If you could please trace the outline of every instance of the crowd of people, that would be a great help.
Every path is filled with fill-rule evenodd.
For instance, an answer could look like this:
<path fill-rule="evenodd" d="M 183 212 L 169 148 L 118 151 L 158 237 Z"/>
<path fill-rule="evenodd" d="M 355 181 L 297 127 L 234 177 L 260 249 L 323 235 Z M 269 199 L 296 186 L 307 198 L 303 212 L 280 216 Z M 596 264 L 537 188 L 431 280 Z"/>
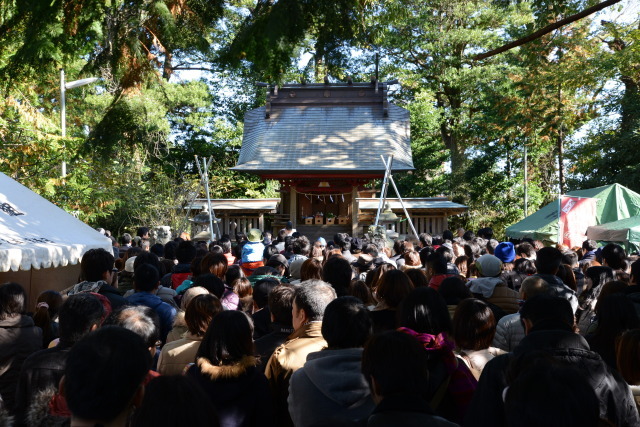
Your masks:
<path fill-rule="evenodd" d="M 38 296 L 36 307 L 26 307 L 26 291 L 17 283 L 0 284 L 0 425 L 33 426 L 381 426 L 640 426 L 640 260 L 615 244 L 600 246 L 588 239 L 580 247 L 546 246 L 540 241 L 497 242 L 490 227 L 476 232 L 460 230 L 390 241 L 382 237 L 358 238 L 342 233 L 312 241 L 288 225 L 275 236 L 256 229 L 207 244 L 179 237 L 163 245 L 148 243 L 148 229 L 140 229 L 136 240 L 125 234 L 114 246 L 113 254 L 103 249 L 91 249 L 82 256 L 80 282 L 62 291 L 58 283 Z"/>

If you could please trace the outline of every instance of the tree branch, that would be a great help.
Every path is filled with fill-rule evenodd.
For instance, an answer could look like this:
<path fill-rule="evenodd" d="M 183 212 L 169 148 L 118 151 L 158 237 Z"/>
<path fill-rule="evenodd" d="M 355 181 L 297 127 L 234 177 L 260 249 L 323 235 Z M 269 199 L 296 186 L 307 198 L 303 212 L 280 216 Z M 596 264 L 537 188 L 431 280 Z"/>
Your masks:
<path fill-rule="evenodd" d="M 531 34 L 502 46 L 498 48 L 478 55 L 473 58 L 474 61 L 482 60 L 494 56 L 537 39 L 563 26 L 576 21 L 605 8 L 620 2 L 622 0 L 607 0 L 603 2 L 586 9 L 583 11 L 565 18 L 547 26 Z"/>

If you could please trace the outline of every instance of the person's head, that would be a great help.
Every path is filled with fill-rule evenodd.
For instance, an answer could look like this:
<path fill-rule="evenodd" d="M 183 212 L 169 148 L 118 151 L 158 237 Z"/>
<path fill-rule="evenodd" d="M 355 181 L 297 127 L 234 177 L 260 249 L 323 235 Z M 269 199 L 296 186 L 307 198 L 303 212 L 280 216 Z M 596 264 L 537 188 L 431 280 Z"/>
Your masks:
<path fill-rule="evenodd" d="M 640 365 L 637 360 L 640 360 L 640 329 L 632 329 L 622 333 L 616 343 L 616 361 L 618 370 L 626 382 L 631 385 L 640 385 Z"/>
<path fill-rule="evenodd" d="M 111 282 L 111 276 L 114 265 L 114 258 L 112 254 L 101 248 L 96 249 L 90 249 L 82 256 L 81 265 L 81 274 L 84 279 L 91 282 L 95 282 L 101 280 L 106 280 L 107 282 Z"/>
<path fill-rule="evenodd" d="M 592 386 L 586 378 L 584 374 L 569 364 L 561 363 L 556 359 L 539 357 L 536 363 L 520 372 L 505 391 L 504 404 L 507 425 L 524 427 L 555 426 L 568 426 L 595 427 L 599 426 L 599 400 Z"/>
<path fill-rule="evenodd" d="M 515 260 L 514 267 L 514 271 L 524 274 L 531 275 L 536 274 L 537 270 L 536 269 L 535 263 L 533 260 L 526 258 L 520 258 Z"/>
<path fill-rule="evenodd" d="M 393 269 L 395 270 L 390 270 L 383 274 L 377 287 L 376 288 L 376 295 L 379 300 L 384 301 L 389 308 L 397 308 L 400 304 L 415 287 L 409 278 L 403 271 Z"/>
<path fill-rule="evenodd" d="M 501 242 L 494 248 L 493 254 L 497 257 L 504 263 L 510 263 L 514 261 L 516 257 L 515 247 L 514 247 L 513 243 L 509 242 Z"/>
<path fill-rule="evenodd" d="M 329 258 L 322 269 L 322 279 L 333 286 L 338 296 L 346 295 L 350 283 L 353 276 L 353 271 L 349 262 L 345 258 L 336 256 Z"/>
<path fill-rule="evenodd" d="M 432 288 L 426 287 L 421 287 L 412 291 L 402 303 L 399 310 L 399 326 L 409 328 L 416 332 L 437 335 L 441 333 L 450 333 L 452 328 L 451 318 L 444 300 L 440 294 Z"/>
<path fill-rule="evenodd" d="M 603 265 L 611 268 L 615 270 L 622 269 L 626 254 L 624 250 L 620 245 L 609 243 L 602 248 L 601 256 L 603 261 Z"/>
<path fill-rule="evenodd" d="M 164 245 L 164 257 L 165 259 L 174 260 L 176 259 L 176 253 L 178 245 L 178 243 L 172 240 L 171 240 Z"/>
<path fill-rule="evenodd" d="M 253 288 L 250 281 L 246 277 L 242 277 L 237 279 L 231 283 L 231 287 L 234 293 L 238 295 L 239 298 L 243 298 L 252 296 L 253 292 Z"/>
<path fill-rule="evenodd" d="M 132 238 L 130 234 L 129 233 L 125 233 L 120 237 L 120 241 L 121 245 L 130 245 L 132 240 Z"/>
<path fill-rule="evenodd" d="M 276 286 L 280 285 L 280 282 L 274 277 L 266 277 L 255 282 L 253 293 L 253 300 L 256 306 L 260 309 L 264 308 L 268 303 L 268 297 L 271 292 Z"/>
<path fill-rule="evenodd" d="M 350 296 L 343 296 L 335 299 L 328 304 L 325 310 L 321 329 L 323 337 L 327 342 L 329 349 L 341 349 L 362 347 L 372 334 L 373 324 L 368 310 L 360 299 Z"/>
<path fill-rule="evenodd" d="M 557 272 L 562 262 L 562 252 L 556 248 L 552 247 L 542 247 L 537 253 L 535 262 L 536 268 L 538 273 L 543 274 L 548 274 L 555 275 Z"/>
<path fill-rule="evenodd" d="M 271 291 L 268 295 L 268 304 L 270 313 L 272 317 L 272 321 L 286 326 L 292 326 L 292 314 L 293 300 L 295 292 L 295 287 L 286 284 L 277 286 L 271 290 Z"/>
<path fill-rule="evenodd" d="M 562 263 L 570 266 L 574 268 L 578 266 L 578 256 L 576 252 L 569 250 L 571 251 L 567 251 L 563 252 L 562 257 Z"/>
<path fill-rule="evenodd" d="M 308 256 L 311 250 L 311 245 L 308 238 L 304 236 L 301 236 L 293 240 L 292 245 L 292 252 L 299 255 Z"/>
<path fill-rule="evenodd" d="M 224 236 L 218 241 L 218 245 L 222 248 L 224 254 L 228 253 L 231 253 L 232 245 L 231 241 L 229 237 L 225 237 Z"/>
<path fill-rule="evenodd" d="M 164 246 L 160 243 L 156 243 L 150 247 L 150 252 L 157 256 L 158 257 L 163 257 L 164 255 Z"/>
<path fill-rule="evenodd" d="M 288 262 L 285 256 L 279 253 L 276 249 L 267 259 L 267 251 L 265 248 L 264 259 L 268 261 L 264 264 L 277 270 L 279 276 L 288 276 Z"/>
<path fill-rule="evenodd" d="M 548 293 L 549 285 L 545 280 L 540 277 L 536 276 L 529 276 L 522 281 L 520 291 L 520 296 L 522 300 L 526 300 L 535 296 Z"/>
<path fill-rule="evenodd" d="M 519 244 L 515 247 L 516 257 L 523 258 L 531 259 L 535 260 L 536 256 L 535 247 L 534 249 L 533 245 L 527 242 L 523 242 Z"/>
<path fill-rule="evenodd" d="M 210 293 L 214 295 L 220 299 L 224 293 L 225 288 L 224 283 L 219 277 L 213 274 L 207 273 L 209 274 L 202 274 L 195 279 L 193 286 L 199 286 L 207 289 Z"/>
<path fill-rule="evenodd" d="M 240 362 L 243 358 L 253 356 L 254 352 L 253 337 L 253 323 L 250 317 L 246 313 L 239 311 L 230 310 L 228 311 L 223 311 L 213 318 L 205 334 L 197 353 L 197 359 L 203 358 L 208 360 L 213 366 L 229 365 Z"/>
<path fill-rule="evenodd" d="M 43 330 L 43 341 L 45 348 L 54 337 L 54 332 L 52 328 L 52 323 L 55 319 L 63 302 L 62 296 L 59 292 L 52 290 L 46 290 L 39 295 L 37 299 L 36 308 L 33 315 L 34 324 Z"/>
<path fill-rule="evenodd" d="M 582 244 L 582 249 L 588 252 L 593 251 L 597 249 L 597 243 L 596 241 L 591 239 L 586 239 Z"/>
<path fill-rule="evenodd" d="M 464 280 L 458 276 L 452 276 L 444 279 L 441 283 L 438 289 L 438 293 L 442 296 L 446 304 L 451 305 L 456 305 L 467 298 L 471 298 L 472 295 Z"/>
<path fill-rule="evenodd" d="M 231 284 L 235 282 L 235 280 L 246 277 L 244 273 L 239 265 L 230 265 L 232 266 L 228 266 L 227 271 L 225 275 L 224 282 L 228 284 Z"/>
<path fill-rule="evenodd" d="M 412 268 L 405 271 L 405 273 L 412 283 L 415 288 L 424 286 L 428 286 L 429 281 L 424 270 L 416 268 Z"/>
<path fill-rule="evenodd" d="M 158 270 L 154 266 L 147 264 L 143 264 L 134 270 L 134 286 L 136 290 L 146 292 L 151 292 L 156 289 L 159 285 L 160 279 Z"/>
<path fill-rule="evenodd" d="M 371 290 L 363 280 L 352 280 L 349 287 L 349 295 L 357 298 L 361 300 L 367 306 L 375 304 L 375 302 Z"/>
<path fill-rule="evenodd" d="M 88 293 L 80 293 L 69 296 L 64 302 L 60 308 L 59 315 L 59 327 L 60 345 L 65 345 L 70 346 L 76 343 L 84 336 L 90 332 L 100 327 L 104 313 L 104 308 L 101 302 L 95 295 Z"/>
<path fill-rule="evenodd" d="M 97 424 L 106 424 L 121 418 L 125 421 L 132 406 L 139 406 L 144 392 L 143 382 L 151 365 L 151 357 L 147 347 L 142 338 L 132 331 L 116 326 L 107 326 L 87 335 L 73 346 L 68 354 L 64 375 L 60 385 L 60 392 L 64 397 L 73 418 Z"/>
<path fill-rule="evenodd" d="M 426 257 L 425 263 L 425 267 L 431 275 L 446 274 L 447 272 L 447 261 L 445 257 L 440 253 L 435 252 Z"/>
<path fill-rule="evenodd" d="M 139 265 L 146 264 L 154 266 L 160 273 L 161 269 L 161 264 L 157 255 L 156 255 L 151 252 L 143 252 L 135 257 L 133 265 L 134 271 Z"/>
<path fill-rule="evenodd" d="M 204 295 L 209 294 L 209 291 L 203 287 L 197 286 L 192 286 L 185 291 L 180 302 L 181 306 L 180 307 L 182 311 L 186 311 L 186 308 L 193 298 L 199 295 Z"/>
<path fill-rule="evenodd" d="M 419 253 L 417 251 L 411 250 L 404 253 L 403 258 L 405 262 L 405 265 L 411 267 L 421 267 L 422 265 L 420 259 Z M 450 254 L 449 250 L 448 253 Z"/>
<path fill-rule="evenodd" d="M 140 227 L 137 229 L 136 236 L 137 236 L 141 238 L 143 240 L 148 240 L 149 238 L 150 229 L 147 227 Z"/>
<path fill-rule="evenodd" d="M 228 263 L 226 257 L 222 254 L 208 253 L 203 259 L 201 263 L 201 271 L 205 273 L 210 273 L 220 278 L 220 279 L 224 279 L 228 268 Z"/>
<path fill-rule="evenodd" d="M 224 310 L 220 301 L 216 296 L 209 294 L 202 294 L 194 297 L 187 306 L 185 313 L 185 321 L 188 331 L 193 335 L 203 337 L 209 325 L 214 317 Z"/>
<path fill-rule="evenodd" d="M 175 251 L 176 258 L 180 264 L 190 264 L 192 260 L 196 257 L 196 253 L 197 251 L 195 246 L 192 241 L 181 241 L 178 245 Z M 165 254 L 166 252 L 166 246 L 165 248 Z"/>
<path fill-rule="evenodd" d="M 456 344 L 461 349 L 474 351 L 486 349 L 490 347 L 496 332 L 496 327 L 497 323 L 493 313 L 486 302 L 477 299 L 471 298 L 461 301 L 457 306 L 453 318 L 453 337 Z"/>
<path fill-rule="evenodd" d="M 192 426 L 202 426 L 219 427 L 218 416 L 206 393 L 199 384 L 188 376 L 176 375 L 165 375 L 155 378 L 146 385 L 144 397 L 140 407 L 136 409 L 132 427 L 150 426 L 159 427 L 171 427 L 179 425 Z"/>
<path fill-rule="evenodd" d="M 110 325 L 122 327 L 135 333 L 142 338 L 146 345 L 150 350 L 152 355 L 154 355 L 157 344 L 160 338 L 160 323 L 159 318 L 155 310 L 143 305 L 137 306 L 124 306 L 113 312 L 111 314 L 104 323 L 105 326 Z"/>
<path fill-rule="evenodd" d="M 432 244 L 432 238 L 430 234 L 428 233 L 420 233 L 418 237 L 422 248 L 430 247 Z"/>
<path fill-rule="evenodd" d="M 388 331 L 374 336 L 366 343 L 362 357 L 362 373 L 369 383 L 374 401 L 378 404 L 385 396 L 398 395 L 416 395 L 427 398 L 429 377 L 428 365 L 428 354 L 417 340 L 408 334 L 397 331 Z"/>
<path fill-rule="evenodd" d="M 303 281 L 307 280 L 314 279 L 322 280 L 322 262 L 317 259 L 313 258 L 309 258 L 302 263 L 300 270 L 300 280 Z"/>
<path fill-rule="evenodd" d="M 319 321 L 323 319 L 324 312 L 328 304 L 336 298 L 336 293 L 333 287 L 328 283 L 318 280 L 309 280 L 296 287 L 294 297 L 292 309 L 293 326 L 296 331 L 308 322 Z"/>
<path fill-rule="evenodd" d="M 575 320 L 573 311 L 571 305 L 567 299 L 555 296 L 545 294 L 541 294 L 527 299 L 520 310 L 520 315 L 525 327 L 525 332 L 528 334 L 532 329 L 561 330 L 573 331 Z"/>
<path fill-rule="evenodd" d="M 479 276 L 484 277 L 496 277 L 500 275 L 502 271 L 502 261 L 494 255 L 486 254 L 481 256 L 476 260 L 475 265 L 477 271 Z"/>
<path fill-rule="evenodd" d="M 21 315 L 25 313 L 26 293 L 24 289 L 20 284 L 13 282 L 9 282 L 0 285 L 0 319 L 4 319 Z"/>
<path fill-rule="evenodd" d="M 349 235 L 345 233 L 338 233 L 336 234 L 335 234 L 333 239 L 334 243 L 335 244 L 339 247 L 342 252 L 351 250 L 351 245 Z"/>
<path fill-rule="evenodd" d="M 627 295 L 618 293 L 599 298 L 595 308 L 598 319 L 598 325 L 594 334 L 606 341 L 611 342 L 622 332 L 628 329 L 635 329 L 640 328 L 640 319 L 633 303 Z"/>

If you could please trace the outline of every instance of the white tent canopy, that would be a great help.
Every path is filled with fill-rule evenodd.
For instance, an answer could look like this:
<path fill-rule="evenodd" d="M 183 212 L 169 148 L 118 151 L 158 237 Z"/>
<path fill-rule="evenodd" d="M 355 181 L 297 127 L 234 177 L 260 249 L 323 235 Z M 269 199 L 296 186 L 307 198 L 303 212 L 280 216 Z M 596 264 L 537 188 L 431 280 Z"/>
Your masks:
<path fill-rule="evenodd" d="M 87 250 L 95 248 L 103 248 L 112 253 L 111 240 L 100 233 L 14 180 L 0 173 L 0 272 L 57 267 L 76 264 Z"/>

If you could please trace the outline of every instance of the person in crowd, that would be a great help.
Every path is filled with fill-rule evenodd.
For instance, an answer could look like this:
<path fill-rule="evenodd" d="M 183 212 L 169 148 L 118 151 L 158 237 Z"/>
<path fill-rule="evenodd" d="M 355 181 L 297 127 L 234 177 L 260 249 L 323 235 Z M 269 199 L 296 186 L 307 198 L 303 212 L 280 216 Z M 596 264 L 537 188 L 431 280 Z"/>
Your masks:
<path fill-rule="evenodd" d="M 14 410 L 15 395 L 21 368 L 26 358 L 37 351 L 42 349 L 42 330 L 35 326 L 33 319 L 25 314 L 26 292 L 20 284 L 10 282 L 0 285 L 0 395 L 5 407 L 11 414 Z"/>
<path fill-rule="evenodd" d="M 335 289 L 337 296 L 342 296 L 347 295 L 349 286 L 353 277 L 353 271 L 351 266 L 345 258 L 337 256 L 329 258 L 322 268 L 322 280 L 330 284 Z"/>
<path fill-rule="evenodd" d="M 436 252 L 428 256 L 425 261 L 425 268 L 428 276 L 430 279 L 429 286 L 437 291 L 441 283 L 446 278 L 454 276 L 454 274 L 447 273 L 448 269 L 447 259 L 441 254 Z"/>
<path fill-rule="evenodd" d="M 178 375 L 171 376 L 161 376 L 152 380 L 145 388 L 145 393 L 140 407 L 136 409 L 132 423 L 132 427 L 145 427 L 149 426 L 160 427 L 174 427 L 180 425 L 195 427 L 219 427 L 220 423 L 217 414 L 203 388 L 190 377 Z"/>
<path fill-rule="evenodd" d="M 376 303 L 370 289 L 363 280 L 359 280 L 353 279 L 350 284 L 348 294 L 357 298 L 359 298 L 368 309 L 371 310 L 375 307 Z"/>
<path fill-rule="evenodd" d="M 507 352 L 513 351 L 520 342 L 525 337 L 525 330 L 518 312 L 500 318 L 497 324 L 496 333 L 493 342 L 493 346 Z M 528 277 L 522 283 L 520 290 L 520 299 L 524 301 L 537 295 L 548 293 L 548 285 L 541 277 Z"/>
<path fill-rule="evenodd" d="M 231 282 L 231 286 L 235 294 L 238 295 L 239 300 L 238 309 L 245 312 L 250 315 L 253 313 L 253 288 L 250 281 L 245 277 L 241 277 Z"/>
<path fill-rule="evenodd" d="M 419 253 L 416 251 L 411 250 L 404 253 L 403 257 L 401 258 L 402 262 L 398 264 L 402 266 L 399 268 L 403 271 L 407 272 L 411 270 L 418 269 L 422 269 L 422 262 L 421 264 Z"/>
<path fill-rule="evenodd" d="M 435 414 L 430 405 L 429 379 L 429 358 L 418 340 L 404 333 L 396 331 L 387 331 L 372 337 L 365 346 L 362 358 L 362 373 L 369 383 L 371 394 L 376 406 L 369 418 L 367 425 L 384 427 L 398 426 L 415 427 L 422 426 L 445 427 L 453 427 L 457 425 Z"/>
<path fill-rule="evenodd" d="M 400 307 L 399 320 L 400 331 L 413 337 L 419 341 L 428 355 L 429 386 L 427 394 L 430 407 L 439 415 L 450 421 L 459 423 L 467 411 L 468 406 L 477 384 L 476 379 L 464 363 L 459 363 L 454 352 L 455 345 L 451 338 L 452 326 L 451 319 L 444 301 L 437 291 L 428 287 L 416 289 L 409 294 Z"/>
<path fill-rule="evenodd" d="M 209 254 L 205 255 L 201 262 L 201 266 L 200 271 L 203 273 L 208 273 L 213 274 L 218 277 L 224 281 L 228 266 L 227 258 L 222 254 L 207 253 Z"/>
<path fill-rule="evenodd" d="M 567 363 L 542 358 L 536 360 L 517 374 L 516 378 L 511 381 L 504 394 L 506 422 L 510 426 L 533 427 L 543 426 L 556 427 L 567 426 L 594 427 L 605 425 L 600 423 L 598 397 L 583 373 Z"/>
<path fill-rule="evenodd" d="M 85 281 L 76 284 L 68 293 L 69 296 L 79 293 L 88 292 L 93 292 L 103 295 L 109 300 L 112 309 L 116 309 L 126 304 L 126 301 L 117 289 L 117 272 L 114 267 L 114 256 L 105 250 L 101 249 L 90 249 L 82 256 L 81 265 L 81 274 Z"/>
<path fill-rule="evenodd" d="M 556 248 L 550 247 L 543 247 L 536 254 L 535 264 L 537 271 L 536 276 L 540 277 L 547 282 L 549 291 L 553 295 L 567 299 L 570 303 L 575 313 L 579 306 L 578 300 L 575 292 L 562 282 L 560 278 L 556 276 L 559 268 L 562 262 L 562 252 Z"/>
<path fill-rule="evenodd" d="M 453 319 L 454 314 L 458 304 L 459 304 L 464 300 L 473 297 L 467 286 L 465 281 L 459 276 L 453 276 L 443 280 L 438 290 L 438 292 L 443 298 L 447 306 L 451 319 Z"/>
<path fill-rule="evenodd" d="M 314 258 L 310 258 L 305 260 L 300 267 L 300 279 L 295 284 L 308 280 L 322 280 L 323 268 L 322 262 Z"/>
<path fill-rule="evenodd" d="M 598 246 L 596 241 L 591 239 L 586 239 L 582 244 L 583 255 L 579 262 L 582 264 L 587 262 L 596 260 L 596 250 Z"/>
<path fill-rule="evenodd" d="M 183 338 L 188 331 L 185 319 L 185 314 L 186 308 L 191 300 L 198 295 L 205 294 L 209 294 L 208 290 L 202 287 L 191 287 L 185 291 L 180 301 L 180 308 L 177 312 L 174 318 L 174 323 L 172 328 L 167 337 L 167 343 Z"/>
<path fill-rule="evenodd" d="M 132 305 L 143 305 L 155 310 L 159 317 L 160 321 L 160 340 L 165 343 L 169 332 L 172 328 L 177 311 L 174 307 L 162 301 L 154 292 L 160 284 L 160 279 L 158 270 L 151 265 L 144 264 L 135 269 L 134 283 L 135 293 L 128 297 L 128 302 Z"/>
<path fill-rule="evenodd" d="M 596 319 L 596 314 L 595 309 L 601 292 L 605 284 L 615 279 L 614 271 L 610 267 L 604 266 L 595 266 L 588 268 L 585 272 L 585 284 L 584 289 L 579 298 L 580 307 L 577 313 L 578 325 L 583 335 L 591 330 Z"/>
<path fill-rule="evenodd" d="M 287 406 L 289 383 L 292 374 L 304 365 L 309 354 L 313 352 L 322 350 L 327 344 L 321 333 L 323 316 L 326 306 L 337 297 L 335 291 L 328 283 L 320 281 L 306 281 L 296 288 L 292 308 L 292 323 L 294 331 L 287 341 L 276 349 L 266 365 L 265 374 L 269 382 L 275 401 L 276 424 L 280 426 L 292 425 Z"/>
<path fill-rule="evenodd" d="M 637 408 L 640 410 L 640 364 L 637 363 L 640 358 L 640 329 L 632 329 L 622 333 L 616 343 L 616 362 L 617 370 L 631 388 Z"/>
<path fill-rule="evenodd" d="M 273 288 L 268 295 L 268 307 L 271 319 L 271 332 L 259 338 L 255 341 L 256 353 L 259 357 L 259 367 L 262 372 L 265 370 L 266 364 L 276 348 L 283 344 L 294 331 L 292 323 L 292 309 L 295 290 L 293 286 L 286 284 L 282 284 Z"/>
<path fill-rule="evenodd" d="M 133 332 L 117 326 L 107 326 L 87 335 L 73 346 L 68 356 L 64 375 L 60 385 L 61 394 L 65 397 L 71 416 L 71 426 L 98 425 L 113 427 L 126 426 L 134 407 L 140 406 L 144 393 L 144 383 L 151 365 L 151 358 L 146 344 L 140 336 Z"/>
<path fill-rule="evenodd" d="M 471 281 L 469 289 L 475 297 L 496 305 L 502 309 L 505 313 L 510 314 L 517 312 L 519 308 L 518 301 L 518 293 L 506 285 L 502 280 L 500 276 L 502 271 L 502 263 L 499 258 L 493 255 L 485 254 L 478 258 L 475 264 L 478 274 L 478 278 Z"/>
<path fill-rule="evenodd" d="M 334 235 L 333 240 L 334 244 L 339 248 L 341 252 L 343 257 L 351 264 L 357 261 L 358 258 L 351 253 L 352 246 L 351 239 L 348 234 L 344 233 L 338 233 Z"/>
<path fill-rule="evenodd" d="M 568 265 L 572 272 L 575 278 L 576 284 L 576 293 L 579 298 L 580 295 L 584 287 L 584 271 L 580 268 L 578 255 L 575 251 L 569 250 L 564 252 L 563 253 L 563 264 Z"/>
<path fill-rule="evenodd" d="M 251 318 L 247 314 L 240 311 L 224 311 L 214 317 L 203 339 L 196 356 L 196 363 L 188 369 L 186 375 L 194 380 L 202 387 L 219 416 L 221 425 L 230 427 L 267 426 L 273 425 L 273 407 L 267 381 L 264 375 L 256 366 L 258 362 L 254 355 L 253 334 Z"/>
<path fill-rule="evenodd" d="M 262 257 L 265 247 L 262 242 L 263 238 L 261 230 L 255 229 L 251 229 L 247 236 L 248 241 L 243 245 L 242 250 L 241 260 L 240 264 L 245 274 L 248 276 L 252 275 L 254 271 L 260 267 L 265 266 Z"/>
<path fill-rule="evenodd" d="M 228 267 L 236 263 L 236 257 L 232 253 L 232 244 L 229 236 L 225 235 L 224 234 L 218 242 L 223 251 L 223 254 L 227 260 Z"/>
<path fill-rule="evenodd" d="M 308 259 L 311 252 L 311 244 L 306 236 L 299 236 L 293 240 L 292 245 L 292 249 L 293 255 L 288 259 L 289 265 L 289 271 L 292 279 L 300 279 L 300 275 L 301 267 L 304 261 Z"/>
<path fill-rule="evenodd" d="M 188 304 L 184 317 L 188 330 L 184 337 L 166 344 L 162 348 L 158 361 L 158 372 L 162 375 L 178 375 L 183 373 L 187 365 L 194 362 L 196 357 L 197 352 L 208 327 L 214 317 L 223 311 L 220 301 L 216 296 L 209 294 L 204 294 L 193 297 Z"/>
<path fill-rule="evenodd" d="M 174 265 L 171 272 L 162 277 L 161 282 L 162 286 L 171 288 L 175 290 L 186 280 L 190 278 L 191 274 L 191 264 L 197 254 L 195 245 L 190 241 L 181 241 L 175 249 L 175 256 L 177 260 L 177 264 Z M 165 246 L 165 255 L 167 255 L 166 251 L 168 243 Z"/>
<path fill-rule="evenodd" d="M 59 337 L 58 313 L 63 301 L 62 296 L 59 292 L 52 290 L 46 290 L 37 297 L 36 309 L 33 315 L 34 324 L 43 331 L 43 348 L 47 348 L 52 341 Z"/>
<path fill-rule="evenodd" d="M 23 363 L 20 373 L 16 391 L 15 412 L 15 420 L 16 426 L 33 426 L 40 422 L 38 414 L 47 412 L 46 407 L 58 389 L 59 382 L 63 375 L 67 357 L 73 345 L 90 332 L 100 327 L 104 314 L 103 305 L 95 295 L 90 293 L 81 293 L 67 298 L 61 307 L 59 313 L 59 343 L 54 347 L 38 351 L 30 355 Z M 37 404 L 34 398 L 41 393 L 45 394 Z"/>
<path fill-rule="evenodd" d="M 428 286 L 429 281 L 424 270 L 420 268 L 413 268 L 405 270 L 405 272 L 415 287 L 419 287 Z"/>
<path fill-rule="evenodd" d="M 362 351 L 365 343 L 372 333 L 372 322 L 367 309 L 358 298 L 343 296 L 334 300 L 326 307 L 322 324 L 322 335 L 328 346 L 321 351 L 308 354 L 306 363 L 291 376 L 288 401 L 289 412 L 296 427 L 320 425 L 340 425 L 349 421 L 366 419 L 374 407 L 367 381 L 361 372 Z"/>
<path fill-rule="evenodd" d="M 457 348 L 457 354 L 461 360 L 465 363 L 473 375 L 478 380 L 483 369 L 487 362 L 496 356 L 504 353 L 504 351 L 491 346 L 493 340 L 496 332 L 496 321 L 492 311 L 488 305 L 483 301 L 471 298 L 461 301 L 457 307 L 453 319 L 453 338 Z"/>
<path fill-rule="evenodd" d="M 515 358 L 521 358 L 528 355 L 535 358 L 548 357 L 571 364 L 583 372 L 589 372 L 587 380 L 598 396 L 600 417 L 619 427 L 640 425 L 640 418 L 636 409 L 630 389 L 624 381 L 608 367 L 598 354 L 590 350 L 587 342 L 576 331 L 575 320 L 571 304 L 566 298 L 552 295 L 538 295 L 527 300 L 519 313 L 525 326 L 526 335 L 513 352 L 498 356 L 488 362 L 484 369 L 465 420 L 465 426 L 504 426 L 504 405 L 502 397 L 503 391 L 507 385 L 507 372 L 509 363 Z"/>
<path fill-rule="evenodd" d="M 271 332 L 271 316 L 270 309 L 268 305 L 268 299 L 269 295 L 274 288 L 281 284 L 275 277 L 271 276 L 272 277 L 267 277 L 255 283 L 253 294 L 254 309 L 251 316 L 254 323 L 254 339 L 258 339 L 263 336 Z"/>
<path fill-rule="evenodd" d="M 640 318 L 635 309 L 633 302 L 624 294 L 612 294 L 599 299 L 595 309 L 598 321 L 595 330 L 585 336 L 591 350 L 597 352 L 602 358 L 612 369 L 616 369 L 615 343 L 619 336 L 626 330 L 640 328 Z"/>
<path fill-rule="evenodd" d="M 275 253 L 267 259 L 266 266 L 274 268 L 277 272 L 277 275 L 283 278 L 287 278 L 290 276 L 289 269 L 289 263 L 287 259 L 283 255 L 279 253 Z"/>
<path fill-rule="evenodd" d="M 371 312 L 371 317 L 373 321 L 374 331 L 376 333 L 386 330 L 391 330 L 397 328 L 397 309 L 406 296 L 409 295 L 414 288 L 413 284 L 405 272 L 394 269 L 386 272 L 381 278 L 380 284 L 376 288 L 376 298 L 379 302 Z"/>
<path fill-rule="evenodd" d="M 535 249 L 531 243 L 525 241 L 519 244 L 515 247 L 516 255 L 516 259 L 525 258 L 534 261 L 536 260 L 536 253 Z"/>
<path fill-rule="evenodd" d="M 144 252 L 134 258 L 132 269 L 132 273 L 138 267 L 143 264 L 153 265 L 160 273 L 162 269 L 162 264 L 156 255 L 150 252 Z M 160 299 L 173 307 L 177 309 L 179 308 L 175 299 L 178 291 L 168 287 L 166 287 L 161 284 L 154 292 Z M 125 299 L 134 293 L 135 289 L 132 288 L 124 294 Z M 132 279 L 133 281 L 133 274 Z"/>

